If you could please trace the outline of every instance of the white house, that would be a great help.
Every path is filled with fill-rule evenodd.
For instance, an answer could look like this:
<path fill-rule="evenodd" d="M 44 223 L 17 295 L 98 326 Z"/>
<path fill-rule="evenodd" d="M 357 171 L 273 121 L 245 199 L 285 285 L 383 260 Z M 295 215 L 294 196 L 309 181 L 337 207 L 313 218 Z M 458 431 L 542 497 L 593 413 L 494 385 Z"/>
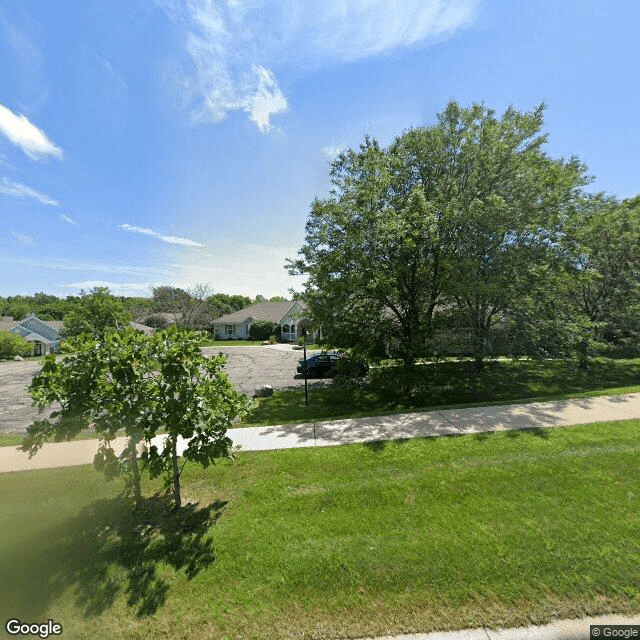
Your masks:
<path fill-rule="evenodd" d="M 257 321 L 269 321 L 278 324 L 281 328 L 281 336 L 283 340 L 294 341 L 302 336 L 302 327 L 308 325 L 308 319 L 301 316 L 307 308 L 303 301 L 285 301 L 283 302 L 262 302 L 220 317 L 214 320 L 214 332 L 218 338 L 229 340 L 249 338 L 250 326 Z"/>
<path fill-rule="evenodd" d="M 22 337 L 33 345 L 33 355 L 43 355 L 49 353 L 58 351 L 60 340 L 60 330 L 63 324 L 63 321 L 43 321 L 33 314 L 29 314 L 27 317 L 20 321 L 10 321 L 4 320 L 0 322 L 0 329 L 7 330 Z"/>

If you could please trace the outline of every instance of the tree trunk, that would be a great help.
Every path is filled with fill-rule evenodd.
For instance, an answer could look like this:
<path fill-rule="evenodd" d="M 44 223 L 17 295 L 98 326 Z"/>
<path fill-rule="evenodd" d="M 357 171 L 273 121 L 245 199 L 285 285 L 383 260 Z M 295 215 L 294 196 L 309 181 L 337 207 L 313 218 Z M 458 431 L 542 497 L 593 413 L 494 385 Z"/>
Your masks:
<path fill-rule="evenodd" d="M 132 475 L 132 480 L 134 492 L 135 508 L 137 509 L 141 507 L 142 500 L 140 480 L 140 476 L 137 457 L 136 444 L 132 438 L 129 441 L 130 464 Z"/>
<path fill-rule="evenodd" d="M 578 352 L 579 368 L 582 370 L 587 370 L 589 366 L 589 341 L 585 338 L 580 344 L 578 348 Z"/>
<path fill-rule="evenodd" d="M 180 473 L 178 465 L 177 446 L 177 441 L 178 437 L 177 435 L 172 438 L 172 448 L 171 452 L 172 464 L 173 489 L 174 505 L 174 509 L 177 510 L 181 508 L 180 476 Z"/>

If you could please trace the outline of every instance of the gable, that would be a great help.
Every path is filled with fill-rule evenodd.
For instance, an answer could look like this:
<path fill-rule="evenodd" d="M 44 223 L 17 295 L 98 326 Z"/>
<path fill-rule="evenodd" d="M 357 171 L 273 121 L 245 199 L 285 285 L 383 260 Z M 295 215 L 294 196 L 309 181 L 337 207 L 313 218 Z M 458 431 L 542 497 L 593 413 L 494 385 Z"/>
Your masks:
<path fill-rule="evenodd" d="M 25 338 L 31 334 L 30 340 L 37 340 L 51 343 L 58 342 L 60 338 L 59 331 L 45 322 L 41 320 L 34 315 L 30 315 L 8 330 Z"/>

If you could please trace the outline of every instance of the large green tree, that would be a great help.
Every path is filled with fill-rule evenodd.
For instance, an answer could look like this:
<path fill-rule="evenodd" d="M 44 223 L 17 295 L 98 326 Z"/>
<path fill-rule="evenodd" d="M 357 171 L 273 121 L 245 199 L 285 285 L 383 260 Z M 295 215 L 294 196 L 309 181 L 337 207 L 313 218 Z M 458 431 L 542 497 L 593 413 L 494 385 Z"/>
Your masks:
<path fill-rule="evenodd" d="M 53 412 L 50 418 L 35 421 L 28 429 L 22 448 L 33 456 L 47 440 L 71 440 L 91 424 L 102 441 L 95 463 L 110 476 L 126 468 L 137 503 L 141 497 L 139 464 L 136 448 L 139 443 L 147 445 L 141 459 L 152 476 L 167 475 L 176 508 L 181 506 L 179 455 L 208 467 L 217 457 L 230 455 L 231 440 L 225 435 L 232 422 L 250 406 L 249 398 L 237 392 L 222 369 L 226 361 L 222 354 L 206 359 L 199 346 L 203 337 L 198 333 L 172 327 L 147 336 L 128 328 L 120 331 L 107 333 L 99 340 L 85 335 L 74 341 L 75 353 L 60 362 L 52 355 L 46 356 L 41 371 L 32 381 L 29 391 L 36 405 L 42 409 L 58 402 L 61 408 Z M 117 458 L 111 445 L 118 433 L 124 433 L 128 442 L 122 462 Z M 166 434 L 161 446 L 151 443 L 157 434 Z"/>
<path fill-rule="evenodd" d="M 622 201 L 610 196 L 596 194 L 585 199 L 583 206 L 575 213 L 567 227 L 565 242 L 572 248 L 575 264 L 575 276 L 567 293 L 567 298 L 580 318 L 583 329 L 583 336 L 578 356 L 583 367 L 588 364 L 589 346 L 607 343 L 638 350 L 640 346 L 640 196 Z"/>
<path fill-rule="evenodd" d="M 551 160 L 542 150 L 546 137 L 540 134 L 544 105 L 524 114 L 510 107 L 500 118 L 482 104 L 464 108 L 451 101 L 432 126 L 407 130 L 385 149 L 368 137 L 357 150 L 350 149 L 340 154 L 331 167 L 333 189 L 329 198 L 313 201 L 306 227 L 306 238 L 298 259 L 289 263 L 290 272 L 307 275 L 306 300 L 327 341 L 374 355 L 384 345 L 410 369 L 417 358 L 438 350 L 434 319 L 443 309 L 456 309 L 473 335 L 474 354 L 481 366 L 487 332 L 524 292 L 535 287 L 542 263 L 553 265 L 553 249 L 561 224 L 585 180 L 583 166 L 576 160 Z"/>
<path fill-rule="evenodd" d="M 133 317 L 131 313 L 127 311 L 122 301 L 112 295 L 107 287 L 95 287 L 89 292 L 81 291 L 80 297 L 75 303 L 70 311 L 64 316 L 62 334 L 65 339 L 82 335 L 97 337 L 103 337 L 106 333 L 123 328 L 129 324 Z"/>

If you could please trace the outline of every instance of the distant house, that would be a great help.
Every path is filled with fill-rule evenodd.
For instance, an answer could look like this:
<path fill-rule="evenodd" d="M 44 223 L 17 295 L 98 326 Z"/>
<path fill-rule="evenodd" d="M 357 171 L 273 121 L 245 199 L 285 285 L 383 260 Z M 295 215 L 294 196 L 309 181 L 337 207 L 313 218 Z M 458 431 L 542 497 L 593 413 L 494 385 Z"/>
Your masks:
<path fill-rule="evenodd" d="M 33 355 L 43 355 L 49 353 L 58 351 L 60 342 L 60 331 L 64 322 L 55 320 L 47 321 L 41 320 L 33 314 L 29 314 L 27 317 L 20 321 L 2 319 L 0 322 L 0 330 L 7 330 L 22 337 L 33 345 Z"/>
<path fill-rule="evenodd" d="M 34 356 L 57 352 L 59 349 L 61 338 L 60 333 L 63 327 L 63 321 L 57 320 L 41 320 L 34 314 L 30 314 L 21 321 L 16 321 L 7 317 L 0 318 L 0 330 L 7 330 L 22 337 L 33 345 L 33 350 L 32 354 Z M 148 335 L 153 334 L 154 329 L 145 325 L 131 321 L 130 326 L 139 331 Z"/>
<path fill-rule="evenodd" d="M 308 319 L 301 316 L 307 308 L 303 301 L 285 301 L 283 302 L 262 302 L 220 317 L 214 320 L 214 332 L 218 338 L 229 340 L 249 338 L 250 326 L 257 321 L 269 321 L 278 324 L 281 329 L 281 339 L 293 342 L 302 335 L 302 328 L 308 325 Z M 310 339 L 314 337 L 311 333 Z"/>

